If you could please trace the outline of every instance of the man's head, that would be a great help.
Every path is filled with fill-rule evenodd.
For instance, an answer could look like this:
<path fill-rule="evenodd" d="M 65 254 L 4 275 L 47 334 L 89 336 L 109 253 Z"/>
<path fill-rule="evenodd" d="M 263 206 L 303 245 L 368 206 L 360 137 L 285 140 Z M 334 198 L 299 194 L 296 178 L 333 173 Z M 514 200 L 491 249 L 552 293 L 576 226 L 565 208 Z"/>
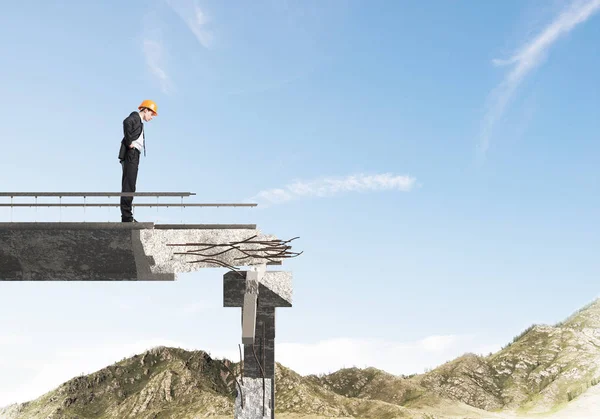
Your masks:
<path fill-rule="evenodd" d="M 144 100 L 139 106 L 138 108 L 140 112 L 141 117 L 144 122 L 150 122 L 153 118 L 157 116 L 157 106 L 155 102 L 150 100 Z"/>

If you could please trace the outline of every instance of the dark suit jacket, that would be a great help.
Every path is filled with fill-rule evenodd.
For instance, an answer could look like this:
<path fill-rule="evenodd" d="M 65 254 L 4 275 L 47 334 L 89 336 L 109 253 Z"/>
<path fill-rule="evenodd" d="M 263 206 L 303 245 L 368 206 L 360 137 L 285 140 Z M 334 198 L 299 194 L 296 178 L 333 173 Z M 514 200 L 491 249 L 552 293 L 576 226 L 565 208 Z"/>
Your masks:
<path fill-rule="evenodd" d="M 123 128 L 124 136 L 121 142 L 121 145 L 119 153 L 119 160 L 125 160 L 126 153 L 130 146 L 132 142 L 138 139 L 143 129 L 143 123 L 139 114 L 140 113 L 133 111 L 128 117 L 124 119 L 123 124 Z"/>

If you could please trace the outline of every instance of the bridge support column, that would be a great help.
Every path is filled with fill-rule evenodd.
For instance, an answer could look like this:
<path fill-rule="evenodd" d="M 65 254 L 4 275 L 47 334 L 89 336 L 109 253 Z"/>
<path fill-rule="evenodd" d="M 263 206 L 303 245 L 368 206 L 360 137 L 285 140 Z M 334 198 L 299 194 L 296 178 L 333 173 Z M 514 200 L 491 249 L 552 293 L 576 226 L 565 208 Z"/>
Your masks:
<path fill-rule="evenodd" d="M 275 392 L 275 307 L 291 307 L 292 287 L 292 276 L 290 272 L 274 271 L 266 271 L 262 268 L 250 271 L 228 272 L 224 277 L 224 307 L 242 307 L 242 342 L 244 346 L 243 378 L 238 380 L 241 388 L 236 399 L 234 418 L 241 419 L 274 418 Z"/>

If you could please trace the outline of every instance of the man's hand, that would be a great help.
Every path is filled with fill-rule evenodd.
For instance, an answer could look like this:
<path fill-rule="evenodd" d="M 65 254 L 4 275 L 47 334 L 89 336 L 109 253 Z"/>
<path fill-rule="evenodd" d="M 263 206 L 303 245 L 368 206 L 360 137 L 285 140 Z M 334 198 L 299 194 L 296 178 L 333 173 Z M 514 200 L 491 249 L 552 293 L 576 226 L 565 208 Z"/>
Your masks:
<path fill-rule="evenodd" d="M 131 143 L 129 147 L 130 149 L 134 148 L 134 145 L 132 144 Z"/>

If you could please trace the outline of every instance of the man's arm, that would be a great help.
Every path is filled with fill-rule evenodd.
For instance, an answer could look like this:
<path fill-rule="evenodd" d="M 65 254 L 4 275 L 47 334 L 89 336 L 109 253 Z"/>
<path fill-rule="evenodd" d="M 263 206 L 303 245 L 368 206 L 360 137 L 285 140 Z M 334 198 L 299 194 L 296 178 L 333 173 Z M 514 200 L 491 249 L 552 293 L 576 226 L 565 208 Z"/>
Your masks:
<path fill-rule="evenodd" d="M 139 136 L 141 132 L 141 122 L 136 121 L 132 116 L 126 118 L 123 122 L 124 139 L 124 143 L 127 148 L 133 147 L 132 142 L 136 140 Z"/>

